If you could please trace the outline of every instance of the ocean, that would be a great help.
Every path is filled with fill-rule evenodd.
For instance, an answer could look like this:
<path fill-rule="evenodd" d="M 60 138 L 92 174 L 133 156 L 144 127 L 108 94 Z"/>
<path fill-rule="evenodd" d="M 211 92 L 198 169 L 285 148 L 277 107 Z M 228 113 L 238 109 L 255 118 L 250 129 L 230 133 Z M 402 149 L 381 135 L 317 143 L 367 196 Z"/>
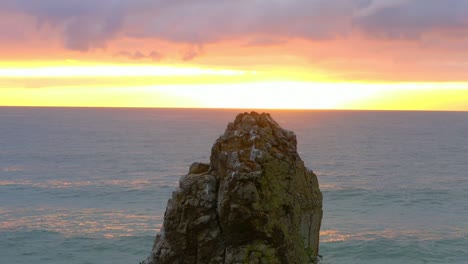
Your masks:
<path fill-rule="evenodd" d="M 179 178 L 187 172 L 191 163 L 196 161 L 207 162 L 214 142 L 240 110 L 65 108 L 25 108 L 1 107 L 0 112 L 0 264 L 86 264 L 137 264 L 149 255 L 155 235 L 161 226 L 167 200 L 178 185 Z M 307 166 L 317 174 L 324 197 L 320 252 L 323 264 L 358 263 L 468 263 L 468 112 L 397 112 L 375 111 L 272 111 L 272 117 L 283 127 L 296 133 L 299 153 Z"/>

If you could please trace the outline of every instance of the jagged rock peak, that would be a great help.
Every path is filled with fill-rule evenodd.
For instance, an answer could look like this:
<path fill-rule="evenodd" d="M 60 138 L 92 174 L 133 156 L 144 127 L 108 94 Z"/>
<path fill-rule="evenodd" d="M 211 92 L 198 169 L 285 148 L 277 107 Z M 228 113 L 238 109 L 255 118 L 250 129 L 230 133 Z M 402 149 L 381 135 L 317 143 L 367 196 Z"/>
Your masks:
<path fill-rule="evenodd" d="M 156 238 L 151 255 L 144 263 L 154 264 L 185 263 L 220 263 L 224 264 L 245 263 L 294 263 L 301 264 L 314 262 L 318 254 L 319 236 L 322 214 L 322 198 L 316 175 L 305 167 L 297 152 L 297 143 L 295 134 L 282 128 L 267 113 L 240 113 L 232 123 L 228 124 L 224 134 L 217 139 L 211 150 L 210 164 L 195 163 L 190 166 L 189 173 L 180 179 L 180 186 L 168 203 L 161 232 Z"/>
<path fill-rule="evenodd" d="M 296 139 L 294 133 L 285 129 L 281 128 L 277 122 L 273 120 L 269 113 L 265 113 L 259 114 L 255 112 L 247 113 L 247 112 L 236 115 L 235 122 L 229 123 L 224 134 L 224 137 L 228 137 L 232 136 L 241 137 L 246 135 L 250 136 L 250 140 L 258 139 L 256 138 L 261 137 L 265 137 L 272 141 L 278 141 L 282 143 L 286 143 L 287 141 L 291 141 L 296 148 Z"/>
<path fill-rule="evenodd" d="M 262 151 L 274 152 L 271 154 L 287 154 L 291 154 L 297 157 L 297 143 L 295 134 L 291 131 L 286 130 L 280 127 L 277 122 L 272 119 L 269 113 L 265 113 L 259 114 L 255 112 L 249 113 L 242 113 L 237 116 L 234 122 L 228 124 L 224 134 L 218 139 L 215 145 L 221 143 L 221 149 L 225 149 L 226 151 L 251 149 L 252 153 L 251 160 L 253 161 L 258 157 L 262 157 Z M 216 158 L 216 156 L 212 152 L 212 158 Z"/>

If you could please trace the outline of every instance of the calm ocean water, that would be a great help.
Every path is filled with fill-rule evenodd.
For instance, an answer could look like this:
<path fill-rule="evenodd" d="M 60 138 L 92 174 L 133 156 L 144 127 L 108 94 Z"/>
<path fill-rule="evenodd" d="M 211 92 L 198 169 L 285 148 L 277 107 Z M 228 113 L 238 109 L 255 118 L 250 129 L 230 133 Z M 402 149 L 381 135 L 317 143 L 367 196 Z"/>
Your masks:
<path fill-rule="evenodd" d="M 154 237 L 161 225 L 167 199 L 193 161 L 208 161 L 212 144 L 239 111 L 233 110 L 27 108 L 0 108 L 0 263 L 71 264 L 136 264 L 149 254 Z M 299 153 L 307 165 L 317 173 L 324 196 L 324 216 L 321 235 L 321 253 L 324 263 L 468 263 L 468 112 L 367 112 L 321 111 L 269 111 L 284 128 L 297 132 Z"/>

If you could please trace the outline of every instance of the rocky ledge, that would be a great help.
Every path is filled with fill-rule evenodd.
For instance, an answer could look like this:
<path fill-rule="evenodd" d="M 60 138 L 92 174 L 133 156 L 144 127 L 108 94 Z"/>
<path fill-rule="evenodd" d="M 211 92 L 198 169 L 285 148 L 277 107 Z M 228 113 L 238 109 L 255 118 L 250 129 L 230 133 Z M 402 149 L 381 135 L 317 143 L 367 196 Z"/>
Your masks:
<path fill-rule="evenodd" d="M 229 123 L 225 132 L 215 143 L 211 152 L 210 164 L 195 163 L 190 166 L 189 173 L 180 179 L 180 187 L 168 202 L 161 233 L 156 236 L 151 255 L 142 264 L 176 264 L 189 263 L 208 264 L 261 263 L 266 264 L 285 263 L 315 263 L 318 255 L 320 226 L 322 217 L 322 196 L 316 175 L 305 167 L 297 152 L 297 143 L 295 134 L 282 128 L 266 113 L 259 114 L 253 112 L 239 114 L 233 123 Z"/>

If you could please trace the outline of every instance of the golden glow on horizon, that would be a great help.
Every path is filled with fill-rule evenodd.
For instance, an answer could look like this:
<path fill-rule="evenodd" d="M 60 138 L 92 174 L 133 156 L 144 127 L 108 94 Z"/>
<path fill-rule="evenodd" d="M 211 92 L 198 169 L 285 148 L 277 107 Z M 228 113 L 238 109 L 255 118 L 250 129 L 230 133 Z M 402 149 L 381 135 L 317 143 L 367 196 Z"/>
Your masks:
<path fill-rule="evenodd" d="M 21 106 L 75 106 L 98 107 L 166 107 L 189 108 L 236 108 L 259 109 L 341 109 L 384 110 L 468 110 L 468 85 L 463 83 L 429 83 L 375 84 L 353 83 L 317 83 L 295 82 L 258 82 L 256 83 L 226 84 L 162 85 L 142 87 L 94 88 L 65 87 L 32 89 L 28 88 L 19 89 L 13 88 L 1 90 L 0 105 Z"/>
<path fill-rule="evenodd" d="M 51 77 L 55 78 L 78 77 L 122 77 L 163 76 L 165 77 L 170 76 L 191 76 L 210 75 L 231 76 L 247 74 L 243 71 L 221 69 L 223 70 L 196 68 L 165 66 L 137 65 L 95 65 L 93 66 L 59 66 L 37 67 L 28 67 L 0 68 L 0 78 L 15 78 L 19 77 L 26 78 L 36 78 Z"/>
<path fill-rule="evenodd" d="M 278 67 L 263 67 L 261 71 L 195 67 L 142 65 L 96 64 L 73 61 L 66 62 L 34 63 L 22 65 L 18 63 L 9 65 L 0 62 L 0 105 L 7 106 L 77 106 L 100 107 L 141 107 L 226 108 L 283 109 L 343 109 L 410 110 L 468 110 L 468 83 L 460 82 L 430 83 L 415 82 L 407 83 L 380 83 L 346 82 L 330 79 L 318 72 L 307 72 L 304 68 Z"/>

